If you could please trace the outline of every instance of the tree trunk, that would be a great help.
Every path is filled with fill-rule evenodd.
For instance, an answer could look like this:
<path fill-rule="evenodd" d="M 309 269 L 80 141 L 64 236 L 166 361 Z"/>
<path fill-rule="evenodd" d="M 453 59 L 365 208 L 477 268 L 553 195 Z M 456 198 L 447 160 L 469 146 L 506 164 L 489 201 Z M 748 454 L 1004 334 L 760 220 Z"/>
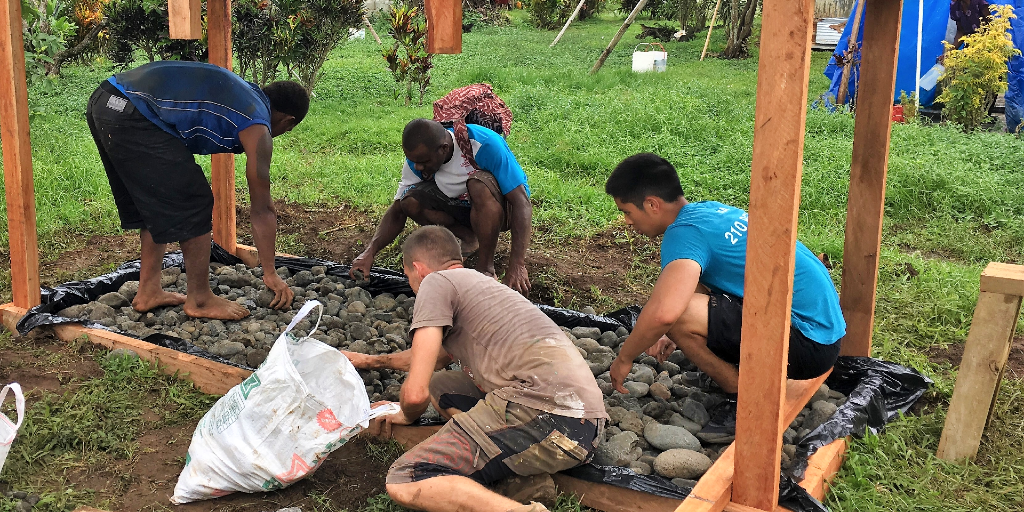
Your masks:
<path fill-rule="evenodd" d="M 744 58 L 748 56 L 747 42 L 752 32 L 753 21 L 760 0 L 748 0 L 741 11 L 738 5 L 738 0 L 731 0 L 731 21 L 727 46 L 721 55 L 728 59 Z"/>
<path fill-rule="evenodd" d="M 62 64 L 68 60 L 78 56 L 85 51 L 88 46 L 95 40 L 102 29 L 106 27 L 108 18 L 104 18 L 92 27 L 82 40 L 77 43 L 74 47 L 66 49 L 55 56 L 52 63 L 45 63 L 45 69 L 46 75 L 56 77 L 60 76 Z"/>

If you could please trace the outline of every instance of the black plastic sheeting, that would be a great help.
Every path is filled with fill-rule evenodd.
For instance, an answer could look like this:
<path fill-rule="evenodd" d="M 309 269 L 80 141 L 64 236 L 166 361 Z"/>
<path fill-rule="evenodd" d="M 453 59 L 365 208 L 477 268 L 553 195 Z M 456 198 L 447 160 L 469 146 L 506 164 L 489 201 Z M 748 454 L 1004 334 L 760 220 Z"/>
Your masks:
<path fill-rule="evenodd" d="M 819 448 L 848 435 L 861 436 L 868 431 L 876 434 L 890 421 L 910 408 L 933 382 L 915 370 L 897 364 L 870 358 L 841 357 L 826 382 L 829 387 L 847 395 L 849 399 L 831 418 L 798 442 L 797 463 L 780 480 L 780 504 L 796 512 L 827 512 L 827 508 L 796 484 L 806 470 L 806 459 Z M 58 316 L 56 312 L 73 305 L 91 302 L 107 292 L 117 291 L 124 282 L 139 280 L 139 260 L 124 263 L 111 273 L 87 280 L 67 283 L 42 290 L 42 303 L 29 311 L 16 327 L 22 335 L 39 326 L 81 322 L 79 320 Z M 600 466 L 589 464 L 566 471 L 568 475 L 590 482 L 604 483 L 673 499 L 684 499 L 692 489 L 677 486 L 657 475 L 638 475 L 626 468 Z M 640 306 L 631 306 L 600 316 L 538 304 L 543 312 L 562 327 L 597 327 L 603 330 L 615 330 L 620 327 L 631 330 L 641 310 Z M 404 275 L 388 269 L 373 268 L 368 280 L 356 283 L 372 295 L 384 293 L 414 295 Z M 348 278 L 349 265 L 312 258 L 276 257 L 274 266 L 288 268 L 294 272 L 324 266 L 328 275 Z M 147 337 L 144 341 L 230 365 L 250 369 L 213 355 L 184 340 L 160 332 Z M 212 244 L 211 261 L 228 265 L 242 263 L 239 259 L 216 244 Z M 163 266 L 185 268 L 181 252 L 165 254 Z M 734 412 L 730 415 L 715 414 L 713 419 L 727 427 L 735 425 Z M 86 323 L 85 326 L 111 330 L 98 324 Z"/>
<path fill-rule="evenodd" d="M 886 424 L 907 411 L 924 393 L 933 381 L 913 369 L 889 362 L 865 357 L 840 357 L 826 381 L 830 388 L 847 395 L 847 401 L 826 422 L 797 441 L 796 462 L 789 471 L 792 477 L 801 479 L 806 468 L 807 458 L 819 449 L 837 439 L 852 435 L 862 437 L 867 431 L 874 435 L 883 430 Z"/>

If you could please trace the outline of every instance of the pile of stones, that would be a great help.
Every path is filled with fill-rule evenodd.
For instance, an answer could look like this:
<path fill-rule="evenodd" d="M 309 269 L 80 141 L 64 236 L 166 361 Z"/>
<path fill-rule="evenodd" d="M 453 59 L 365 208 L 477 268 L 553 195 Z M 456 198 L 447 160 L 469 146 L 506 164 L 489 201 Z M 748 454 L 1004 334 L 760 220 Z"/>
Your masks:
<path fill-rule="evenodd" d="M 100 296 L 96 301 L 62 310 L 58 315 L 96 322 L 140 338 L 159 332 L 183 339 L 235 363 L 255 367 L 262 363 L 273 343 L 306 300 L 318 299 L 324 306 L 324 314 L 312 337 L 336 348 L 367 354 L 393 353 L 410 347 L 409 325 L 416 299 L 402 295 L 380 294 L 375 297 L 349 279 L 327 275 L 325 266 L 294 273 L 283 267 L 276 270 L 296 294 L 290 311 L 268 309 L 274 295 L 263 286 L 261 269 L 213 264 L 210 280 L 213 291 L 248 307 L 252 315 L 237 322 L 188 318 L 180 306 L 161 308 L 141 315 L 130 306 L 139 282 L 127 282 L 117 291 Z M 618 393 L 612 386 L 608 370 L 629 333 L 624 327 L 611 332 L 589 327 L 562 328 L 588 364 L 602 392 L 609 417 L 604 437 L 595 454 L 595 464 L 625 467 L 640 475 L 657 474 L 673 480 L 678 486 L 692 487 L 734 439 L 732 429 L 711 423 L 718 409 L 731 407 L 730 398 L 708 380 L 678 349 L 664 363 L 645 355 L 638 356 L 624 384 L 629 394 Z M 796 441 L 824 422 L 847 400 L 845 396 L 823 385 L 784 433 L 783 468 L 793 463 Z M 371 401 L 398 399 L 405 372 L 384 370 L 360 371 Z M 186 293 L 186 277 L 178 268 L 164 269 L 161 282 L 166 290 Z M 298 323 L 293 332 L 298 336 L 307 336 L 316 323 L 315 313 Z M 430 408 L 426 419 L 438 419 L 437 413 Z"/>

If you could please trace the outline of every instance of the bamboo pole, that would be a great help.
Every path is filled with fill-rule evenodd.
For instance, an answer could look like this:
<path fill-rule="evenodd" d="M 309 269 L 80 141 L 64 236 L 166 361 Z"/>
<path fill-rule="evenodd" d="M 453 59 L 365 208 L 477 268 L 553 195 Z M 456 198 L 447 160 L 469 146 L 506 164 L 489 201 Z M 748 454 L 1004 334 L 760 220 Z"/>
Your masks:
<path fill-rule="evenodd" d="M 721 4 L 721 0 L 717 0 L 716 5 L 714 9 L 712 18 L 709 26 L 707 35 L 705 43 L 701 54 L 700 61 L 703 61 L 706 55 L 707 50 L 709 46 L 712 30 L 717 17 L 718 12 Z"/>
<path fill-rule="evenodd" d="M 586 1 L 587 0 L 580 0 L 574 11 L 552 43 L 548 47 L 554 47 L 558 42 L 566 31 L 569 26 L 574 20 L 577 16 L 581 10 Z"/>
<path fill-rule="evenodd" d="M 866 0 L 860 0 L 857 4 L 855 13 L 854 22 L 850 35 L 847 56 L 844 63 L 840 86 L 837 97 L 837 104 L 844 104 L 848 93 L 848 84 L 851 71 L 857 48 L 857 42 L 860 30 L 861 20 L 863 16 L 864 7 L 866 4 Z"/>
<path fill-rule="evenodd" d="M 364 23 L 378 44 L 382 44 L 382 41 L 376 32 L 372 24 L 371 24 L 366 16 L 363 16 L 362 19 Z"/>
<path fill-rule="evenodd" d="M 648 0 L 640 0 L 637 5 L 629 15 L 612 40 L 589 72 L 590 75 L 596 74 L 603 65 L 605 61 L 618 43 L 621 38 L 646 4 Z"/>

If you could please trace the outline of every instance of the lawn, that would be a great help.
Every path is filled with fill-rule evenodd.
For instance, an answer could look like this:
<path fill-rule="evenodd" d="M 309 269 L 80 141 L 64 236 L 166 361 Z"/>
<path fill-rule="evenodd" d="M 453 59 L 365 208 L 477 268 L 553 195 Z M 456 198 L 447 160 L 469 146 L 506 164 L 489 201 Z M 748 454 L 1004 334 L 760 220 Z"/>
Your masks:
<path fill-rule="evenodd" d="M 490 82 L 516 115 L 509 143 L 529 177 L 534 203 L 535 249 L 578 243 L 592 235 L 621 227 L 613 202 L 603 194 L 603 180 L 620 159 L 640 151 L 658 152 L 676 165 L 689 200 L 716 200 L 746 208 L 748 202 L 757 59 L 697 61 L 703 40 L 668 44 L 669 70 L 658 74 L 632 74 L 629 59 L 639 27 L 633 26 L 596 76 L 586 74 L 622 19 L 609 15 L 574 24 L 555 49 L 547 47 L 556 33 L 530 28 L 518 11 L 512 26 L 477 28 L 465 35 L 462 55 L 437 55 L 432 84 L 423 105 L 406 106 L 396 99 L 393 82 L 372 39 L 354 41 L 337 50 L 326 65 L 307 119 L 291 133 L 277 139 L 271 174 L 275 198 L 326 209 L 345 205 L 379 216 L 390 201 L 399 178 L 401 128 L 410 118 L 431 116 L 430 103 L 454 87 L 476 82 Z M 979 274 L 989 260 L 1024 264 L 1024 141 L 1004 134 L 983 132 L 966 134 L 951 126 L 910 123 L 893 126 L 873 356 L 916 367 L 936 381 L 924 413 L 899 420 L 884 434 L 855 441 L 827 504 L 835 511 L 940 510 L 1020 510 L 1024 505 L 1024 401 L 1024 375 L 1010 376 L 1004 381 L 995 416 L 976 462 L 950 465 L 933 457 L 957 369 L 928 359 L 937 348 L 964 342 L 977 296 Z M 40 249 L 44 260 L 82 246 L 87 235 L 119 233 L 113 201 L 84 117 L 85 104 L 95 85 L 113 72 L 102 60 L 90 66 L 66 66 L 64 76 L 49 87 L 33 86 L 29 92 Z M 852 115 L 808 109 L 798 237 L 813 250 L 841 263 L 853 125 Z M 817 51 L 813 58 L 808 104 L 829 86 L 821 73 L 830 54 Z M 647 266 L 637 281 L 650 282 L 657 269 Z M 721 30 L 712 40 L 712 52 L 725 46 Z M 614 291 L 605 293 L 612 298 L 601 307 L 617 307 Z M 9 279 L 4 279 L 2 294 L 9 298 Z M 52 500 L 57 511 L 69 501 Z M 6 245 L 6 229 L 0 229 L 0 242 Z"/>

